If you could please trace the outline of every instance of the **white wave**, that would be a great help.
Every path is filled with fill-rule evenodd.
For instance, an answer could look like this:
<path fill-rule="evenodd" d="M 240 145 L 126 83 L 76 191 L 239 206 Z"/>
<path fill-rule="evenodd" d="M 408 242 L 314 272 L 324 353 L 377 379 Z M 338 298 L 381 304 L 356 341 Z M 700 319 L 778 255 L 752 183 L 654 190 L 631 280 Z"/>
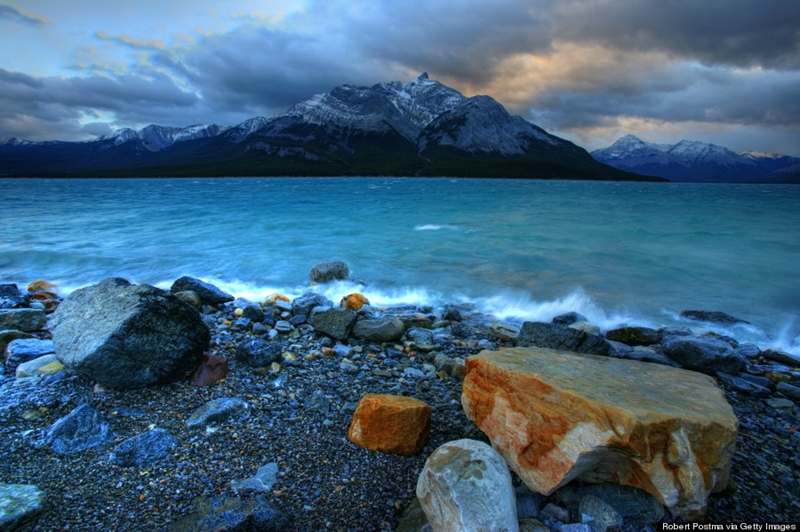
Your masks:
<path fill-rule="evenodd" d="M 433 224 L 426 224 L 424 225 L 419 225 L 415 226 L 414 230 L 419 231 L 436 231 L 441 229 L 445 226 Z"/>

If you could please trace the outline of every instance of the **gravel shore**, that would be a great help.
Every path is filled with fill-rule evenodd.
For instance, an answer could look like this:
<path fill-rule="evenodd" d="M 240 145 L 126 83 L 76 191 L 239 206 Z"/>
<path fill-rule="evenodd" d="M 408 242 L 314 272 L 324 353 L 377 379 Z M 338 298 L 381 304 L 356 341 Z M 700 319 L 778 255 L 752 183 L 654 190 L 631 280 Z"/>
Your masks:
<path fill-rule="evenodd" d="M 224 310 L 205 314 L 207 323 L 213 323 L 211 353 L 230 358 L 228 377 L 207 387 L 195 387 L 183 382 L 132 391 L 97 391 L 86 377 L 63 373 L 56 377 L 37 377 L 24 382 L 5 376 L 0 391 L 0 482 L 34 484 L 47 493 L 49 511 L 25 531 L 139 531 L 194 530 L 182 520 L 197 509 L 198 498 L 253 497 L 258 493 L 250 490 L 235 491 L 231 483 L 255 475 L 259 467 L 276 462 L 278 471 L 274 482 L 262 495 L 287 517 L 280 531 L 390 531 L 396 528 L 402 512 L 414 498 L 417 479 L 427 456 L 443 443 L 463 437 L 489 441 L 464 415 L 460 404 L 461 386 L 459 379 L 430 372 L 436 353 L 458 359 L 506 344 L 484 336 L 456 339 L 440 328 L 434 351 L 416 351 L 402 343 L 379 346 L 360 341 L 346 358 L 331 351 L 331 342 L 312 333 L 287 338 L 289 355 L 277 368 L 254 370 L 234 358 L 239 343 L 254 335 L 251 327 L 236 328 L 232 304 Z M 776 408 L 759 398 L 725 387 L 727 397 L 741 423 L 730 489 L 709 499 L 707 522 L 800 521 L 800 419 L 796 405 Z M 424 401 L 433 408 L 429 440 L 420 456 L 406 457 L 365 450 L 347 440 L 347 431 L 357 403 L 363 395 L 374 392 L 410 396 Z M 110 425 L 114 435 L 112 444 L 71 455 L 58 455 L 48 448 L 31 445 L 36 436 L 83 403 L 93 406 Z M 124 440 L 158 426 L 179 440 L 171 459 L 144 469 L 120 467 L 109 459 L 110 450 Z M 186 421 L 198 407 L 219 398 L 240 398 L 250 405 L 249 417 L 196 430 L 188 429 Z"/>

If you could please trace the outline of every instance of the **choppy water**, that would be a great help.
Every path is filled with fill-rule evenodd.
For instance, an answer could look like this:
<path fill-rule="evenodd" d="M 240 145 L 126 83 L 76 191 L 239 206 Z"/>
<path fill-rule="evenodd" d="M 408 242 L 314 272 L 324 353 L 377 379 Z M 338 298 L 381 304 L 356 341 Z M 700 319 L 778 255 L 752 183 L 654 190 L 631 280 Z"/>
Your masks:
<path fill-rule="evenodd" d="M 484 312 L 503 318 L 547 320 L 560 313 L 576 309 L 605 329 L 623 324 L 684 325 L 676 315 L 682 309 L 720 310 L 752 322 L 753 326 L 729 331 L 739 338 L 800 353 L 800 187 L 778 186 L 443 179 L 249 179 L 220 179 L 0 180 L 0 282 L 27 283 L 40 277 L 60 284 L 62 293 L 113 275 L 165 287 L 184 274 L 202 278 L 236 294 L 256 299 L 278 291 L 297 296 L 308 289 L 307 272 L 320 260 L 343 260 L 349 264 L 354 282 L 314 288 L 336 301 L 350 291 L 361 291 L 375 304 L 473 302 Z"/>

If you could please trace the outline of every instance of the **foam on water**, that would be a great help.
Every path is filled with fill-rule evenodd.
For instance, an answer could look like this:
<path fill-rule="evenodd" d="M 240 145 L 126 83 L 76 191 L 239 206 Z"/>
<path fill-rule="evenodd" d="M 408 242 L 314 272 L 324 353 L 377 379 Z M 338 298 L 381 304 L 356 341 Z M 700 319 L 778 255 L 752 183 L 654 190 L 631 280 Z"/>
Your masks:
<path fill-rule="evenodd" d="M 678 318 L 681 309 L 719 310 L 752 322 L 754 326 L 715 330 L 735 338 L 796 353 L 800 351 L 800 290 L 796 282 L 796 265 L 800 263 L 800 187 L 631 183 L 545 182 L 519 180 L 409 179 L 295 179 L 107 180 L 34 180 L 0 179 L 4 200 L 0 218 L 0 281 L 23 285 L 40 278 L 57 283 L 62 294 L 112 276 L 167 288 L 183 274 L 205 280 L 234 295 L 257 301 L 277 292 L 293 297 L 317 290 L 335 303 L 348 293 L 362 292 L 375 306 L 473 304 L 476 311 L 508 321 L 549 320 L 560 313 L 577 311 L 604 330 L 623 325 L 702 327 Z M 308 272 L 315 263 L 327 260 L 344 260 L 355 280 L 309 287 Z"/>

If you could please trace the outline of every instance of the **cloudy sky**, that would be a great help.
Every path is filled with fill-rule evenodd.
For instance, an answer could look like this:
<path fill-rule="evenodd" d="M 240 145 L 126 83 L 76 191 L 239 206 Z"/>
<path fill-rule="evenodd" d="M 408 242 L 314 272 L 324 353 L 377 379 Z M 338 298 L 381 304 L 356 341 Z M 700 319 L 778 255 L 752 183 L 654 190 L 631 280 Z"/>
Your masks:
<path fill-rule="evenodd" d="M 467 95 L 488 94 L 525 119 L 589 149 L 605 147 L 627 132 L 648 141 L 673 143 L 685 139 L 716 143 L 735 150 L 756 149 L 800 156 L 800 0 L 451 0 L 157 0 L 117 1 L 101 0 L 0 0 L 0 137 L 15 136 L 32 140 L 85 140 L 125 127 L 139 128 L 151 123 L 176 126 L 204 123 L 234 125 L 254 116 L 272 116 L 301 101 L 342 84 L 370 85 L 383 81 L 409 81 L 423 72 Z"/>

